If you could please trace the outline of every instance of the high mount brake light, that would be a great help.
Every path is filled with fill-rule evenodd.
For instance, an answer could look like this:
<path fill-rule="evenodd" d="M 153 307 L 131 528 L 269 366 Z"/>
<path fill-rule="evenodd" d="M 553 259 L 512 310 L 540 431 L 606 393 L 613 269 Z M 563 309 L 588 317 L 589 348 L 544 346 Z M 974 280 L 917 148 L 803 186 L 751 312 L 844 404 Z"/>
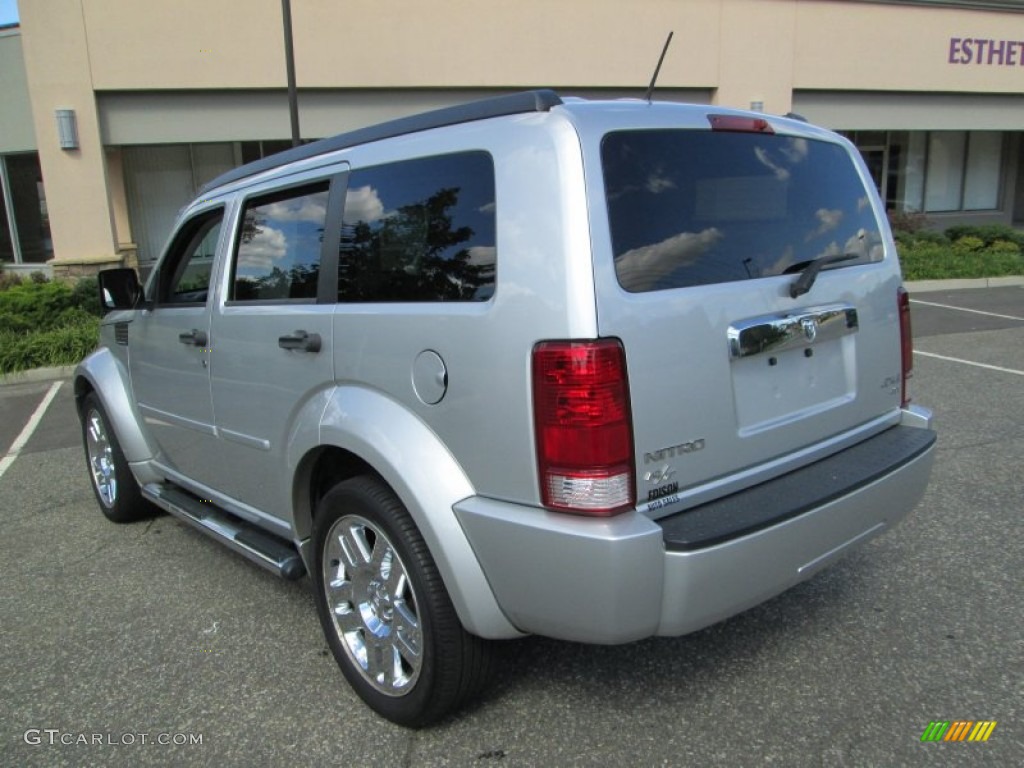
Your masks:
<path fill-rule="evenodd" d="M 743 132 L 774 134 L 774 130 L 766 119 L 762 118 L 733 115 L 720 115 L 712 114 L 707 116 L 713 130 L 718 131 Z"/>
<path fill-rule="evenodd" d="M 618 340 L 540 342 L 533 350 L 533 389 L 538 468 L 543 505 L 555 510 L 593 516 L 609 516 L 623 512 L 635 505 L 633 440 L 624 349 Z"/>

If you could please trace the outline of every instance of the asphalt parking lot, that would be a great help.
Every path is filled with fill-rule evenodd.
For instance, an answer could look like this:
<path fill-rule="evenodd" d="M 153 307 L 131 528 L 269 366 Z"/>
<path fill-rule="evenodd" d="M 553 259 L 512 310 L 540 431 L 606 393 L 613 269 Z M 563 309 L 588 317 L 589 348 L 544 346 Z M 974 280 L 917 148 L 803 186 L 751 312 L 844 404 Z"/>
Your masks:
<path fill-rule="evenodd" d="M 1020 536 L 1024 489 L 1024 286 L 914 295 L 913 318 L 916 341 L 913 399 L 935 411 L 940 440 L 932 483 L 923 502 L 902 526 L 769 603 L 693 635 L 613 647 L 593 647 L 533 638 L 505 645 L 498 678 L 478 703 L 430 730 L 408 731 L 376 717 L 351 693 L 325 647 L 306 582 L 282 582 L 167 516 L 128 526 L 112 526 L 99 514 L 88 484 L 68 381 L 61 384 L 32 435 L 0 474 L 0 725 L 0 765 L 327 765 L 476 766 L 1019 765 L 1024 763 L 1024 539 Z M 0 386 L 0 456 L 7 453 L 54 382 Z M 922 732 L 934 720 L 997 721 L 987 743 L 921 743 Z"/>

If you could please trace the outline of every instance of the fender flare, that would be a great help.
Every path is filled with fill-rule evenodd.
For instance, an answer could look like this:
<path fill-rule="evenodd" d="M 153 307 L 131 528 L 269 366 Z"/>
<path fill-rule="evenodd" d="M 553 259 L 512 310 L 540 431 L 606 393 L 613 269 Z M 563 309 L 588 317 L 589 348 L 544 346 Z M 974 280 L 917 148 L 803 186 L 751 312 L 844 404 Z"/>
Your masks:
<path fill-rule="evenodd" d="M 125 457 L 130 464 L 148 461 L 154 458 L 156 454 L 140 427 L 141 417 L 130 394 L 130 380 L 128 371 L 121 360 L 117 359 L 108 348 L 104 347 L 93 352 L 76 367 L 74 374 L 74 387 L 76 402 L 80 409 L 80 402 L 86 391 L 83 381 L 88 382 L 88 387 L 97 394 L 109 419 Z"/>
<path fill-rule="evenodd" d="M 293 471 L 308 454 L 325 446 L 333 446 L 349 452 L 370 466 L 394 491 L 410 513 L 432 555 L 459 617 L 468 632 L 490 639 L 522 637 L 523 633 L 516 629 L 502 611 L 453 508 L 456 503 L 475 495 L 475 490 L 462 468 L 439 438 L 419 417 L 385 394 L 361 387 L 343 385 L 326 394 L 318 430 L 305 429 L 291 435 L 288 464 Z M 295 533 L 300 540 L 309 537 L 311 516 L 302 520 L 296 514 Z"/>

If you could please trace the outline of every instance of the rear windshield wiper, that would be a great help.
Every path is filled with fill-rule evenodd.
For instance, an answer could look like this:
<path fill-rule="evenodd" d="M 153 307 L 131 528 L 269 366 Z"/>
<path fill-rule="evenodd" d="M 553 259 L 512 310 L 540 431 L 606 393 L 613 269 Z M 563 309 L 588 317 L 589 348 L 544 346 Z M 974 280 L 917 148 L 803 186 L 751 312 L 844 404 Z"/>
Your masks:
<path fill-rule="evenodd" d="M 844 253 L 823 257 L 806 263 L 797 279 L 790 284 L 789 295 L 794 299 L 810 291 L 821 269 L 829 265 L 836 263 L 860 258 L 862 254 L 854 253 Z M 792 267 L 786 271 L 793 271 Z"/>

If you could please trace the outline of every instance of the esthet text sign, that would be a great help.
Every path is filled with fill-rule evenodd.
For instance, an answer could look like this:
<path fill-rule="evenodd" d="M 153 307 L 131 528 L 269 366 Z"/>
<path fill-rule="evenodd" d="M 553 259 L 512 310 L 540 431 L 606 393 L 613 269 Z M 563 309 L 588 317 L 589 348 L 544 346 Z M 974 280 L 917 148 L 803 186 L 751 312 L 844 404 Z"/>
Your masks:
<path fill-rule="evenodd" d="M 1024 41 L 980 38 L 969 38 L 951 37 L 949 44 L 948 63 L 960 65 L 1003 66 L 1011 67 L 1018 66 L 1024 67 Z"/>

